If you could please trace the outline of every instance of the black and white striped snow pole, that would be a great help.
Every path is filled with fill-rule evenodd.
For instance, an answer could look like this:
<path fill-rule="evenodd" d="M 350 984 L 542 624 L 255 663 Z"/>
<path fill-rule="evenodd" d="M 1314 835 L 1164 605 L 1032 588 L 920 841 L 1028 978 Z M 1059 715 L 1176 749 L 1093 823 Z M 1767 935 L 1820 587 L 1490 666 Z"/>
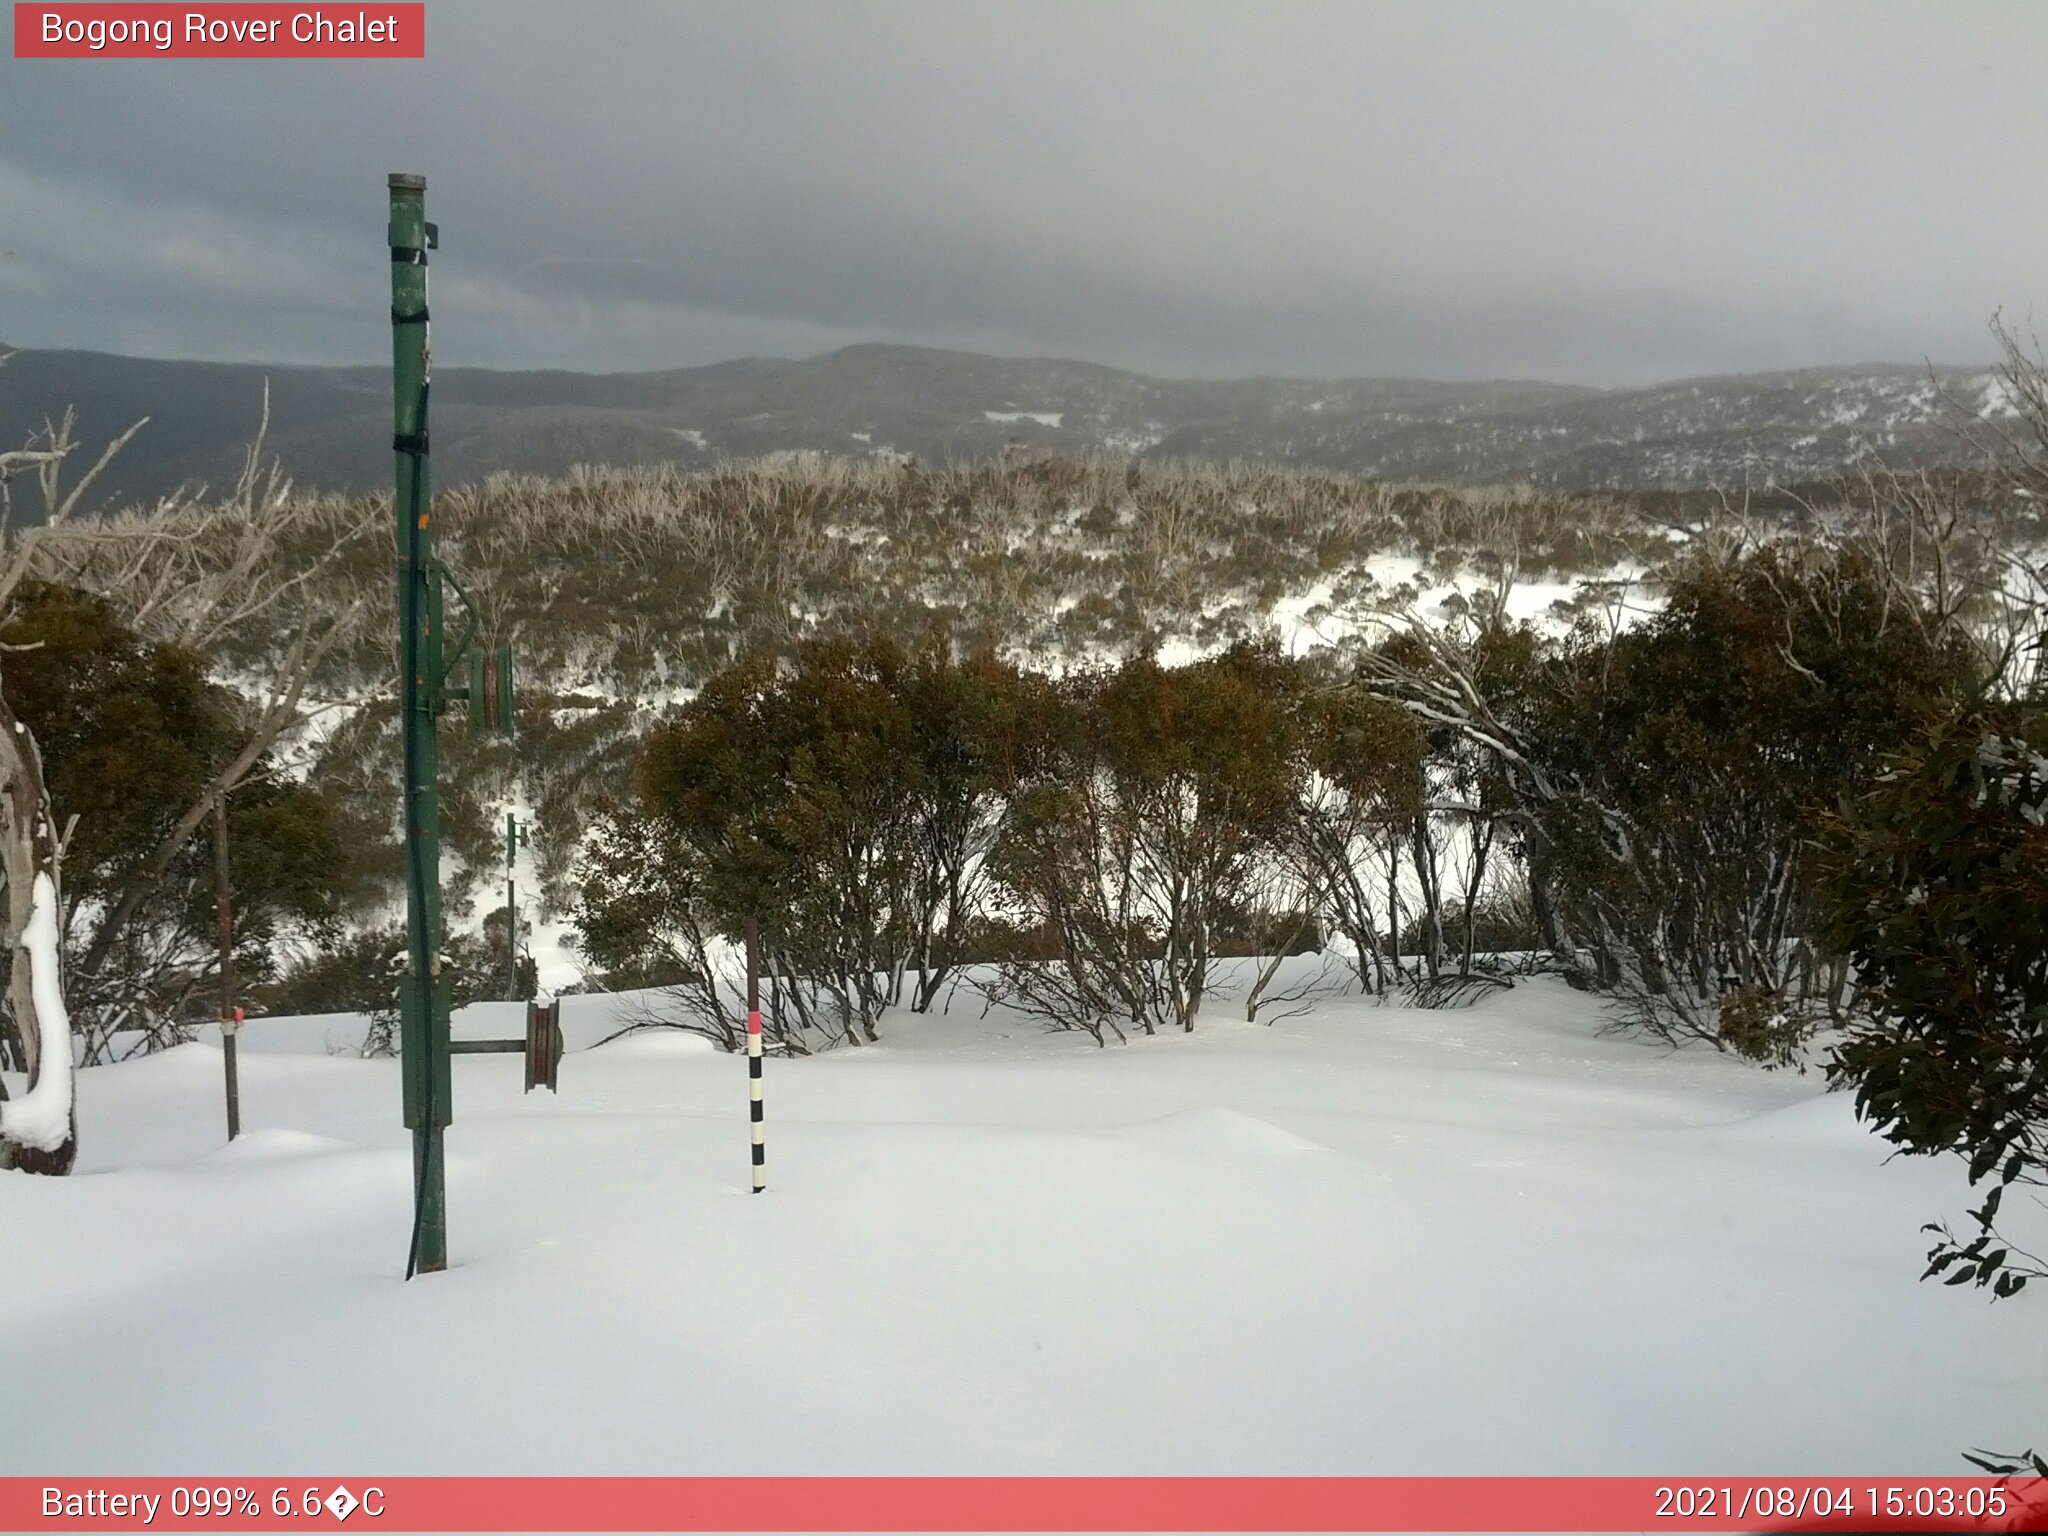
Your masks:
<path fill-rule="evenodd" d="M 749 918 L 746 932 L 748 989 L 747 1039 L 751 1133 L 752 1193 L 761 1193 L 765 1188 L 765 1159 L 763 1081 L 763 1039 L 759 989 L 759 936 L 757 919 Z"/>

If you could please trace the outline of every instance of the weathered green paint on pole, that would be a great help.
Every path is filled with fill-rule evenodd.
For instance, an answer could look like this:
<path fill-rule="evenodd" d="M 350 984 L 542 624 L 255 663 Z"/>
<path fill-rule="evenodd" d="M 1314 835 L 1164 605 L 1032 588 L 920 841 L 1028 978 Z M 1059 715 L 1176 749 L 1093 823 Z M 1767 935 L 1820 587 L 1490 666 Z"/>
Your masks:
<path fill-rule="evenodd" d="M 225 794 L 215 796 L 213 815 L 215 888 L 216 892 L 218 960 L 221 995 L 221 1023 L 224 1067 L 227 1132 L 230 1141 L 239 1137 L 240 1123 L 237 1041 L 241 1012 L 235 1001 L 236 990 L 230 874 Z"/>
<path fill-rule="evenodd" d="M 394 388 L 395 513 L 400 635 L 400 685 L 409 957 L 401 994 L 401 1062 L 405 1123 L 413 1132 L 416 1211 L 406 1274 L 440 1271 L 447 1266 L 442 1130 L 451 1120 L 447 991 L 440 981 L 440 949 L 437 720 L 443 701 L 441 594 L 433 557 L 428 449 L 428 399 L 431 363 L 428 315 L 427 251 L 434 242 L 424 215 L 425 178 L 394 173 L 389 179 Z"/>
<path fill-rule="evenodd" d="M 506 823 L 507 878 L 508 1000 L 518 1000 L 521 995 L 519 980 L 519 953 L 516 896 L 516 849 L 527 840 L 514 812 L 507 812 Z"/>

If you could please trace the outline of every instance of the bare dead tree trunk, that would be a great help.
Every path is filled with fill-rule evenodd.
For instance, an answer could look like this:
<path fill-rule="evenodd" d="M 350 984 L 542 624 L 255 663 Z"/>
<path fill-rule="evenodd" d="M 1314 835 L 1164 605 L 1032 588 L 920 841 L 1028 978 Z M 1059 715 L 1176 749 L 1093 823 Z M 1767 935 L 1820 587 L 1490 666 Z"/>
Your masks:
<path fill-rule="evenodd" d="M 47 919 L 57 922 L 62 844 L 47 795 L 40 750 L 32 734 L 15 715 L 0 686 L 0 872 L 6 880 L 10 961 L 8 1000 L 28 1080 L 29 1098 L 10 1106 L 18 1117 L 51 1072 L 68 1077 L 72 1069 L 72 1043 L 67 1019 L 61 1011 L 62 976 L 38 977 L 36 956 L 27 943 L 39 897 L 53 904 Z M 71 449 L 72 416 L 68 411 L 61 426 L 50 425 L 24 449 L 0 454 L 0 613 L 28 570 L 34 542 L 11 531 L 11 479 L 20 472 L 33 469 L 41 486 L 50 527 L 63 521 L 98 474 L 141 423 L 116 440 L 66 498 L 58 497 L 58 474 Z M 0 1166 L 47 1174 L 67 1174 L 76 1158 L 76 1108 L 67 1082 L 68 1118 L 62 1140 L 0 1133 Z M 57 1017 L 46 1021 L 38 1004 L 38 991 L 59 1004 Z M 12 1118 L 0 1111 L 0 1130 Z M 44 960 L 54 961 L 54 942 Z"/>
<path fill-rule="evenodd" d="M 37 958 L 27 942 L 38 898 L 55 903 L 60 889 L 61 843 L 50 807 L 37 744 L 0 694 L 0 866 L 6 877 L 11 960 L 8 997 L 23 1050 L 31 1097 L 50 1072 L 68 1076 L 72 1070 L 72 1040 L 62 1012 L 46 1021 L 38 1007 L 38 992 L 54 989 L 61 998 L 61 978 L 37 976 Z M 60 1175 L 70 1172 L 77 1150 L 75 1095 L 65 1093 L 70 1102 L 67 1130 L 55 1145 L 28 1141 L 13 1134 L 0 1135 L 0 1159 L 25 1172 Z"/>

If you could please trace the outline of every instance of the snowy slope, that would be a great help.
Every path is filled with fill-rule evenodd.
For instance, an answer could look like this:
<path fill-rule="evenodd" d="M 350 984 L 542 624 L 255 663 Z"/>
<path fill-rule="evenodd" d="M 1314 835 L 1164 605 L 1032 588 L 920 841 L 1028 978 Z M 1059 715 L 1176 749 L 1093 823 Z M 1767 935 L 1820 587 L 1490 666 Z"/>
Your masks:
<path fill-rule="evenodd" d="M 1588 998 L 1540 980 L 1470 1011 L 1425 1013 L 1339 1000 L 1267 1028 L 1219 1006 L 1196 1034 L 1101 1049 L 957 999 L 950 1018 L 890 1017 L 884 1046 L 768 1065 L 770 1193 L 746 1196 L 745 1064 L 681 1036 L 636 1036 L 566 1058 L 560 1096 L 521 1097 L 516 1057 L 458 1057 L 450 1184 L 453 1271 L 401 1285 L 410 1193 L 395 1063 L 328 1054 L 337 1021 L 250 1025 L 242 1066 L 246 1137 L 221 1147 L 219 1052 L 205 1043 L 80 1075 L 84 1176 L 0 1179 L 0 1361 L 38 1400 L 0 1439 L 0 1474 L 213 1473 L 354 1468 L 396 1473 L 1959 1473 L 1961 1448 L 2037 1438 L 2048 1423 L 2048 1372 L 2035 1294 L 2001 1305 L 1918 1282 L 1921 1220 L 1960 1212 L 1966 1191 L 1956 1165 L 1894 1162 L 1816 1082 L 1601 1035 Z M 607 1032 L 613 1000 L 569 998 L 572 1048 Z"/>

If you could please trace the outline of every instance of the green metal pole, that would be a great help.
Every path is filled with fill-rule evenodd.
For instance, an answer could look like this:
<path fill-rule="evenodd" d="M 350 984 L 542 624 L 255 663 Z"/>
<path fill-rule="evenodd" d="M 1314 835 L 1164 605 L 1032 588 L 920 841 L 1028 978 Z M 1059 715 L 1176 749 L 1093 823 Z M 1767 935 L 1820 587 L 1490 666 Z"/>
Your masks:
<path fill-rule="evenodd" d="M 442 701 L 440 591 L 432 551 L 427 431 L 430 372 L 427 265 L 430 228 L 424 217 L 425 177 L 397 174 L 389 176 L 396 475 L 395 528 L 399 575 L 400 683 L 409 957 L 401 1000 L 401 1056 L 405 1122 L 413 1133 L 416 1208 L 406 1275 L 446 1269 L 443 1131 L 451 1118 L 447 998 L 440 975 L 437 719 Z"/>
<path fill-rule="evenodd" d="M 508 999 L 517 1000 L 520 995 L 518 957 L 516 893 L 516 853 L 517 823 L 515 813 L 507 812 L 507 923 L 508 945 Z"/>
<path fill-rule="evenodd" d="M 214 866 L 216 893 L 219 967 L 221 991 L 221 1022 L 225 1083 L 227 1134 L 230 1141 L 238 1137 L 240 1129 L 237 1041 L 241 1012 L 235 1002 L 236 987 L 227 821 L 224 794 L 216 796 L 214 807 Z"/>

